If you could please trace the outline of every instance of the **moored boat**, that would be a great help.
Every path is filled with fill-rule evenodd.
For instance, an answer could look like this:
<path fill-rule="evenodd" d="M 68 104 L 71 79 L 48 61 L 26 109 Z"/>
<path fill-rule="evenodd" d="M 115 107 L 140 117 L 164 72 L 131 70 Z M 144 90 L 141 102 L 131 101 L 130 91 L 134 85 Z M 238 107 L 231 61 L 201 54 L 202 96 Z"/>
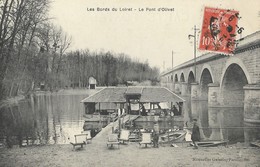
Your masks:
<path fill-rule="evenodd" d="M 187 132 L 183 130 L 176 130 L 178 131 L 173 131 L 160 136 L 160 141 L 158 142 L 163 143 L 168 143 L 181 142 L 185 140 L 185 137 Z"/>
<path fill-rule="evenodd" d="M 83 116 L 86 122 L 112 122 L 117 118 L 116 115 L 111 115 L 113 114 L 109 115 L 105 115 L 93 114 L 84 114 Z"/>
<path fill-rule="evenodd" d="M 226 140 L 222 140 L 218 141 L 205 141 L 197 142 L 198 146 L 203 147 L 215 147 L 221 145 L 225 145 L 229 142 Z M 189 145 L 194 146 L 194 144 L 192 143 Z"/>
<path fill-rule="evenodd" d="M 250 143 L 251 145 L 256 147 L 260 147 L 260 140 L 258 140 Z"/>

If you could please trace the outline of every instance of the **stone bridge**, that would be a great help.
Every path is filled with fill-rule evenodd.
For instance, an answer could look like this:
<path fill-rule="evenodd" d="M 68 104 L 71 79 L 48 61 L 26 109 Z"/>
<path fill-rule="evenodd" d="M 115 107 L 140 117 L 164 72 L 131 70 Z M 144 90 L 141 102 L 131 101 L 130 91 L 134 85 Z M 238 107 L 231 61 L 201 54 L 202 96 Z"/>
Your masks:
<path fill-rule="evenodd" d="M 244 121 L 255 124 L 256 123 L 260 123 L 260 31 L 259 31 L 240 39 L 235 51 L 234 55 L 230 56 L 218 53 L 208 53 L 179 65 L 168 71 L 161 74 L 161 85 L 167 87 L 173 91 L 183 96 L 189 96 L 190 94 L 192 100 L 207 100 L 209 107 L 244 107 Z"/>

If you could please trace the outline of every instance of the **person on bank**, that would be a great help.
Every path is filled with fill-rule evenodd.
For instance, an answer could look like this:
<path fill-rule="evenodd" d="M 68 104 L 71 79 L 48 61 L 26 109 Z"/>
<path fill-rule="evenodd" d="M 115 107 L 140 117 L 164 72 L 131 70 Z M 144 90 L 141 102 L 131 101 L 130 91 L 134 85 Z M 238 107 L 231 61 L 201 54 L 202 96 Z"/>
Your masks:
<path fill-rule="evenodd" d="M 141 114 L 143 116 L 147 116 L 147 113 L 144 105 L 142 103 Z"/>
<path fill-rule="evenodd" d="M 174 114 L 175 115 L 179 115 L 179 112 L 175 105 L 174 104 L 172 109 Z"/>
<path fill-rule="evenodd" d="M 159 147 L 158 141 L 159 143 L 159 126 L 157 121 L 154 122 L 153 135 L 153 141 L 154 147 L 158 147 L 157 148 Z"/>
<path fill-rule="evenodd" d="M 191 139 L 194 145 L 194 148 L 197 149 L 198 149 L 198 144 L 196 143 L 200 141 L 200 134 L 199 127 L 197 123 L 197 119 L 193 119 L 193 125 Z"/>

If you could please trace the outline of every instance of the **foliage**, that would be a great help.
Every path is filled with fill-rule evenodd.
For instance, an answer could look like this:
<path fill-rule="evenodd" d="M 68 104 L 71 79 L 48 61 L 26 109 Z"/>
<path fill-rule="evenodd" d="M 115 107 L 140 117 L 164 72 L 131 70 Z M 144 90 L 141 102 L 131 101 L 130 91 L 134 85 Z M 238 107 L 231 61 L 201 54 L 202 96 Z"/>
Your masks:
<path fill-rule="evenodd" d="M 88 51 L 76 51 L 68 53 L 64 59 L 64 63 L 63 67 L 63 73 L 67 74 L 68 79 L 72 84 L 66 86 L 75 86 L 84 87 L 88 85 L 88 78 L 92 76 L 97 79 L 98 85 L 103 86 L 115 86 L 119 85 L 124 84 L 128 81 L 136 81 L 140 82 L 148 80 L 152 82 L 157 82 L 158 80 L 159 70 L 156 68 L 151 68 L 148 63 L 144 63 L 133 61 L 126 55 L 122 53 L 121 54 L 117 54 L 110 52 L 100 52 L 98 53 Z"/>
<path fill-rule="evenodd" d="M 143 63 L 136 61 L 132 61 L 129 57 L 124 54 L 117 54 L 110 52 L 99 51 L 99 53 L 91 52 L 88 50 L 66 53 L 72 41 L 71 37 L 66 34 L 62 29 L 53 25 L 48 17 L 49 0 L 2 0 L 0 3 L 0 93 L 0 100 L 7 96 L 15 96 L 19 94 L 26 94 L 43 84 L 45 85 L 45 89 L 52 90 L 68 87 L 84 87 L 88 85 L 88 78 L 92 76 L 97 79 L 98 85 L 107 86 L 122 84 L 129 80 L 141 82 L 147 80 L 152 82 L 156 82 L 160 71 L 156 68 L 151 68 L 147 62 Z"/>

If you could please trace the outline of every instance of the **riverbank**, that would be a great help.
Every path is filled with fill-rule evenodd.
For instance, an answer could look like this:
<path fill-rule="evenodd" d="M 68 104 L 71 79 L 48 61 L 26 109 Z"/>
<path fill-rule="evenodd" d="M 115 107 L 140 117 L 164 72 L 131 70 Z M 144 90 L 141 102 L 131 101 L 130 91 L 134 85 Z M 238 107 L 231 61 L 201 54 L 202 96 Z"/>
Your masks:
<path fill-rule="evenodd" d="M 228 147 L 220 146 L 222 147 L 204 148 L 194 149 L 191 147 L 187 147 L 187 144 L 177 147 L 162 146 L 158 148 L 154 148 L 150 147 L 146 148 L 140 148 L 138 143 L 130 143 L 126 145 L 121 145 L 118 150 L 116 145 L 114 149 L 108 149 L 105 143 L 101 143 L 97 141 L 93 140 L 93 142 L 82 149 L 73 151 L 71 144 L 59 145 L 35 146 L 24 148 L 18 148 L 8 149 L 4 148 L 0 149 L 0 166 L 10 167 L 17 166 L 26 166 L 30 167 L 39 166 L 62 166 L 67 167 L 71 166 L 76 167 L 80 166 L 97 167 L 122 167 L 120 166 L 128 167 L 132 166 L 145 167 L 147 166 L 152 167 L 156 167 L 187 166 L 209 166 L 213 167 L 222 166 L 253 166 L 255 167 L 260 165 L 260 149 L 251 147 L 247 148 L 230 146 Z"/>
<path fill-rule="evenodd" d="M 25 96 L 23 95 L 17 95 L 19 96 L 12 97 L 5 99 L 1 100 L 0 103 L 0 109 L 7 106 L 12 105 L 17 105 L 19 101 L 25 99 Z"/>
<path fill-rule="evenodd" d="M 72 89 L 61 89 L 56 91 L 50 92 L 52 91 L 35 91 L 30 94 L 32 95 L 66 95 L 84 95 L 88 96 L 93 94 L 97 92 L 98 91 L 104 87 L 98 87 L 95 89 L 78 88 Z M 10 97 L 7 98 L 0 101 L 0 109 L 4 107 L 7 107 L 11 105 L 17 105 L 19 101 L 26 99 L 26 98 L 30 96 L 19 95 L 18 96 Z"/>
<path fill-rule="evenodd" d="M 79 88 L 61 89 L 56 91 L 50 92 L 52 91 L 35 91 L 34 94 L 37 95 L 42 95 L 46 94 L 44 95 L 51 94 L 66 95 L 70 95 L 77 94 L 75 95 L 85 94 L 90 95 L 98 91 L 104 87 L 98 87 L 95 89 Z"/>

